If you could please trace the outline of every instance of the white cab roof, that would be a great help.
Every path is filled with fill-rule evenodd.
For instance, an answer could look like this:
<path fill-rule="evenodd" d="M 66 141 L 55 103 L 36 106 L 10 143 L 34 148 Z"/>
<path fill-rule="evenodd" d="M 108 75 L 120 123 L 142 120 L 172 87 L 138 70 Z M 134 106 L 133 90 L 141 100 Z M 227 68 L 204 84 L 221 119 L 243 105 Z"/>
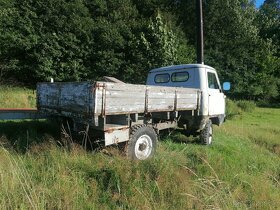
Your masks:
<path fill-rule="evenodd" d="M 207 65 L 201 64 L 181 64 L 179 65 L 175 65 L 163 67 L 150 70 L 149 73 L 159 72 L 171 70 L 180 70 L 190 68 L 204 68 L 213 69 L 213 70 L 215 69 Z"/>

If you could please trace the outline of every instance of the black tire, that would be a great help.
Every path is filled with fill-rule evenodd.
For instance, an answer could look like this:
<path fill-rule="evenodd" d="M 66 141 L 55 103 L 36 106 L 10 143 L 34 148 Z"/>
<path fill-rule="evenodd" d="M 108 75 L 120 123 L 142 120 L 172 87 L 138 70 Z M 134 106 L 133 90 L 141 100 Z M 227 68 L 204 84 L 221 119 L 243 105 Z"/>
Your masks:
<path fill-rule="evenodd" d="M 150 158 L 154 155 L 156 151 L 157 141 L 157 135 L 154 129 L 151 127 L 144 125 L 142 125 L 132 126 L 130 134 L 130 138 L 127 144 L 126 149 L 126 153 L 129 158 L 133 160 L 144 160 Z"/>
<path fill-rule="evenodd" d="M 202 144 L 207 145 L 211 145 L 213 140 L 213 132 L 212 121 L 210 120 L 208 120 L 203 130 L 201 131 L 200 136 L 200 140 Z"/>

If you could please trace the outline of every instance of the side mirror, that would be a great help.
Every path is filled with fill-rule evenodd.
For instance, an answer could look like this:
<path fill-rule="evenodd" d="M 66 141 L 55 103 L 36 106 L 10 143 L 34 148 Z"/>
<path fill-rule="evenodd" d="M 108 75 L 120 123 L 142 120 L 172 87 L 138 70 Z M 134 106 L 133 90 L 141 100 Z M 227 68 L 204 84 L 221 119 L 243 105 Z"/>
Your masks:
<path fill-rule="evenodd" d="M 230 82 L 224 82 L 223 85 L 223 90 L 226 91 L 230 90 L 231 86 Z"/>

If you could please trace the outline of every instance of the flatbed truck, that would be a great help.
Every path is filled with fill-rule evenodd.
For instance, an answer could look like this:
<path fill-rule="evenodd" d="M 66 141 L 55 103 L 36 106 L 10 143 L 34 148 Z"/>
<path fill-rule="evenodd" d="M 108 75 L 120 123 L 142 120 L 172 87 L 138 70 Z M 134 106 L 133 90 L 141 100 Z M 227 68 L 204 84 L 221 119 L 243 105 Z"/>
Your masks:
<path fill-rule="evenodd" d="M 103 139 L 106 146 L 117 144 L 125 144 L 126 153 L 130 159 L 143 160 L 151 157 L 155 154 L 158 138 L 158 134 L 163 130 L 180 128 L 185 130 L 185 133 L 192 135 L 199 135 L 202 143 L 209 146 L 212 142 L 213 134 L 213 124 L 220 125 L 224 122 L 225 116 L 225 96 L 223 89 L 228 89 L 229 84 L 224 82 L 224 88 L 221 85 L 216 70 L 209 66 L 201 64 L 184 64 L 159 68 L 151 70 L 148 75 L 146 85 L 139 85 L 124 83 L 113 79 L 108 82 L 101 81 L 85 82 L 46 82 L 37 84 L 37 111 L 31 110 L 33 115 L 38 118 L 49 117 L 57 117 L 70 124 L 71 131 L 78 133 L 86 130 L 93 139 Z M 0 119 L 3 115 L 4 111 L 0 111 Z"/>

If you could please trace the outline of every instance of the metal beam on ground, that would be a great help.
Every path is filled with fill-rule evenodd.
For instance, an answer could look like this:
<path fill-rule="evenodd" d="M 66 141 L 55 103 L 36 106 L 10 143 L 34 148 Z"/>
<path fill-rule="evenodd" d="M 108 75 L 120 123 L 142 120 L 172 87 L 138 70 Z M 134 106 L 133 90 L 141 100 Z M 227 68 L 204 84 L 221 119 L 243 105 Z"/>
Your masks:
<path fill-rule="evenodd" d="M 30 119 L 46 119 L 47 117 L 46 115 L 39 113 L 37 109 L 6 109 L 1 108 L 0 111 L 0 120 L 13 120 Z"/>

